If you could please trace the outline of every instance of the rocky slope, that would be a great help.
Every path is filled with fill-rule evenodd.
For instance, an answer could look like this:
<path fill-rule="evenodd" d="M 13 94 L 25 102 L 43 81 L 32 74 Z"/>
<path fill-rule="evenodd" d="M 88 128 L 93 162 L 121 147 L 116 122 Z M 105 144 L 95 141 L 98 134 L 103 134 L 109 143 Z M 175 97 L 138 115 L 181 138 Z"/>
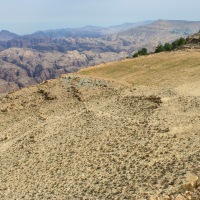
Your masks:
<path fill-rule="evenodd" d="M 187 48 L 194 48 L 199 49 L 200 47 L 200 32 L 197 33 L 192 35 L 187 38 L 188 41 L 186 46 L 184 47 Z"/>
<path fill-rule="evenodd" d="M 66 75 L 59 79 L 46 81 L 41 84 L 0 96 L 0 194 L 0 199 L 96 199 L 177 200 L 200 200 L 200 151 L 199 147 L 200 139 L 200 81 L 199 52 L 190 50 L 171 53 L 163 53 L 115 63 L 107 64 L 83 70 L 77 74 Z"/>
<path fill-rule="evenodd" d="M 141 46 L 148 48 L 150 50 L 154 50 L 156 46 L 160 43 L 164 44 L 166 42 L 171 42 L 177 39 L 178 38 L 183 37 L 185 38 L 199 31 L 200 26 L 199 22 L 180 21 L 172 20 L 173 21 L 167 20 L 159 20 L 145 26 L 142 26 L 122 32 L 119 35 L 120 38 L 126 40 L 127 42 L 131 42 L 135 43 L 134 48 L 141 48 Z M 129 50 L 134 50 L 133 48 Z"/>

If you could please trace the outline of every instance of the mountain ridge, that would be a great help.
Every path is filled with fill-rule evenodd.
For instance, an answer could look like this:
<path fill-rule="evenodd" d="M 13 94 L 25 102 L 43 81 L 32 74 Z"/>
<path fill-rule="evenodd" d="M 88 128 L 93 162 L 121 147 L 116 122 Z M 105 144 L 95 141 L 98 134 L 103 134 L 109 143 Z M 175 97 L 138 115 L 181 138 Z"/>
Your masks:
<path fill-rule="evenodd" d="M 8 41 L 15 38 L 19 37 L 20 36 L 16 34 L 8 31 L 6 30 L 1 30 L 0 33 L 0 41 Z"/>

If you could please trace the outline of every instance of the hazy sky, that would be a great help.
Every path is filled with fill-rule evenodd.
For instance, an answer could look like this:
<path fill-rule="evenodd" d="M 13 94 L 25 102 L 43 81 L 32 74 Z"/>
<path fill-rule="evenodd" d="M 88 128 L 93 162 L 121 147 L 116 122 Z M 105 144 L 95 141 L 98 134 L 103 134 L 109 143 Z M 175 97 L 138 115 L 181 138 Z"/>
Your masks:
<path fill-rule="evenodd" d="M 121 24 L 127 22 L 135 22 L 148 20 L 165 19 L 172 19 L 183 20 L 200 21 L 200 14 L 199 10 L 200 6 L 200 0 L 0 0 L 0 30 L 5 29 L 21 34 L 30 33 L 39 30 L 53 29 L 57 28 L 78 27 L 89 25 L 105 26 Z"/>

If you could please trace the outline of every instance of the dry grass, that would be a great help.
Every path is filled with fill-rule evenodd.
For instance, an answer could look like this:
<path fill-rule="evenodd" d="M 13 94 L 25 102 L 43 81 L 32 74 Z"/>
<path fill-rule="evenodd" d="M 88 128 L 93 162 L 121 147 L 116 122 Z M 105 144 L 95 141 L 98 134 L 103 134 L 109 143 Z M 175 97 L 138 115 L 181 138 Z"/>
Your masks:
<path fill-rule="evenodd" d="M 167 53 L 163 53 L 146 56 L 134 59 L 129 59 L 113 63 L 104 64 L 94 67 L 87 68 L 80 71 L 79 74 L 98 78 L 109 79 L 124 83 L 127 83 L 139 85 L 157 86 L 174 85 L 174 84 L 178 85 L 192 80 L 198 80 L 200 75 L 200 52 L 191 50 L 186 51 L 180 51 Z"/>

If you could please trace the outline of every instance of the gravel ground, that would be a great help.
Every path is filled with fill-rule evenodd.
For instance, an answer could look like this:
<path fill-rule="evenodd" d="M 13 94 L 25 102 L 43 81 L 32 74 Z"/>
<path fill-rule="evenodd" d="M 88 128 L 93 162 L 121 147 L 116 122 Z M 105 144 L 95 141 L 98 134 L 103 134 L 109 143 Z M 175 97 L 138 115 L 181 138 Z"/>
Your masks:
<path fill-rule="evenodd" d="M 200 147 L 200 84 L 196 82 L 179 86 L 175 88 L 160 87 L 124 86 L 113 82 L 72 75 L 68 75 L 59 79 L 47 81 L 39 85 L 27 88 L 5 95 L 0 96 L 0 199 L 60 199 L 134 199 L 169 200 L 200 199 Z"/>

